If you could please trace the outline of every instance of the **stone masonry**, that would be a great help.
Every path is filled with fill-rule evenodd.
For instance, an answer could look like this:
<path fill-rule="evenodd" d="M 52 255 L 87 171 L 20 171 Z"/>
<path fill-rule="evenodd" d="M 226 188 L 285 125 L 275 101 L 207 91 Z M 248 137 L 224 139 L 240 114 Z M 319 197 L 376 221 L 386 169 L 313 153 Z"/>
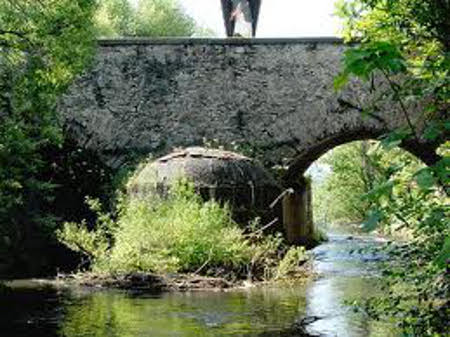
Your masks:
<path fill-rule="evenodd" d="M 224 144 L 232 143 L 257 149 L 261 155 L 260 159 L 266 166 L 281 165 L 289 167 L 288 176 L 302 175 L 311 163 L 332 147 L 354 140 L 373 138 L 403 123 L 402 117 L 386 109 L 375 118 L 361 116 L 360 112 L 350 107 L 346 102 L 364 103 L 367 99 L 361 83 L 352 83 L 345 91 L 338 93 L 333 89 L 333 79 L 338 74 L 343 53 L 347 47 L 338 39 L 232 39 L 103 40 L 98 42 L 98 52 L 91 69 L 74 83 L 60 104 L 67 128 L 82 145 L 98 151 L 110 166 L 117 167 L 127 160 L 129 153 L 163 155 L 178 147 L 202 145 L 205 139 Z M 433 161 L 432 148 L 424 142 L 405 144 L 406 148 L 428 162 Z"/>

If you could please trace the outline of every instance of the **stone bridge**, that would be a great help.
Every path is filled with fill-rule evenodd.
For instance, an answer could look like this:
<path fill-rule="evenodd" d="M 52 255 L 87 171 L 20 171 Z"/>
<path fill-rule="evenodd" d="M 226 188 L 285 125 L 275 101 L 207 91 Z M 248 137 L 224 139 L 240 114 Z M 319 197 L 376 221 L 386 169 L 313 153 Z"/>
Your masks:
<path fill-rule="evenodd" d="M 118 167 L 131 155 L 152 153 L 156 156 L 168 153 L 174 148 L 203 144 L 205 139 L 229 146 L 233 144 L 244 149 L 253 149 L 265 166 L 282 165 L 289 168 L 286 177 L 291 179 L 302 175 L 311 163 L 332 147 L 354 140 L 376 138 L 388 130 L 403 124 L 404 118 L 387 109 L 376 113 L 376 117 L 364 117 L 346 101 L 364 104 L 369 98 L 360 83 L 354 82 L 345 91 L 338 93 L 333 90 L 333 79 L 339 71 L 341 57 L 347 47 L 339 39 L 327 38 L 299 39 L 232 39 L 101 40 L 98 44 L 98 52 L 92 68 L 74 83 L 60 105 L 68 129 L 82 145 L 98 151 L 112 167 Z M 432 147 L 424 142 L 411 142 L 403 146 L 426 162 L 434 161 Z"/>

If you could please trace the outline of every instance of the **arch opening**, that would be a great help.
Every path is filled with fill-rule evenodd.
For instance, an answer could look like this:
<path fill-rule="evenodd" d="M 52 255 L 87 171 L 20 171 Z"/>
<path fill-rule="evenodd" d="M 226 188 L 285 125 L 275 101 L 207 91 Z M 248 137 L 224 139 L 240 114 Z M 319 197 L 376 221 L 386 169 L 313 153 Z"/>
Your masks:
<path fill-rule="evenodd" d="M 390 169 L 389 165 L 401 165 L 402 162 L 419 167 L 432 163 L 429 160 L 431 156 L 419 156 L 424 148 L 411 147 L 412 143 L 402 144 L 390 150 L 384 149 L 379 142 L 373 138 L 348 135 L 345 137 L 324 141 L 311 148 L 311 151 L 293 161 L 293 165 L 288 168 L 283 182 L 292 191 L 283 199 L 283 221 L 288 240 L 293 243 L 303 244 L 318 237 L 318 229 L 331 225 L 352 224 L 359 225 L 365 221 L 368 216 L 371 205 L 367 199 L 361 198 L 386 179 Z"/>
<path fill-rule="evenodd" d="M 381 132 L 375 132 L 372 130 L 359 130 L 345 133 L 318 141 L 314 144 L 298 153 L 296 157 L 291 162 L 282 178 L 283 182 L 286 186 L 292 184 L 301 179 L 314 162 L 315 162 L 329 151 L 337 147 L 356 141 L 377 141 L 384 134 Z M 398 147 L 418 158 L 426 165 L 432 165 L 440 159 L 436 152 L 438 145 L 430 142 L 419 142 L 413 139 L 409 139 L 402 142 Z"/>

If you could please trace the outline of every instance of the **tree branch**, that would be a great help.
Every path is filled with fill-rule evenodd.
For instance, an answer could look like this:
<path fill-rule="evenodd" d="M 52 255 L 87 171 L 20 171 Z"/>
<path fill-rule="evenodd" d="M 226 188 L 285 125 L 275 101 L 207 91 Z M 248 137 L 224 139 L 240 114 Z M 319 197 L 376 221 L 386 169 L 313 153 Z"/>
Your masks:
<path fill-rule="evenodd" d="M 419 141 L 416 129 L 411 120 L 406 107 L 402 99 L 401 99 L 399 91 L 397 87 L 397 84 L 393 82 L 386 71 L 381 67 L 379 67 L 379 68 L 388 82 L 389 85 L 394 92 L 396 98 L 404 115 L 408 125 L 411 130 L 416 141 Z"/>
<path fill-rule="evenodd" d="M 365 110 L 359 106 L 356 105 L 342 98 L 338 98 L 338 102 L 342 107 L 356 110 L 362 114 L 366 114 L 370 117 L 376 120 L 385 125 L 387 125 L 387 122 L 381 117 L 376 114 L 369 111 Z"/>

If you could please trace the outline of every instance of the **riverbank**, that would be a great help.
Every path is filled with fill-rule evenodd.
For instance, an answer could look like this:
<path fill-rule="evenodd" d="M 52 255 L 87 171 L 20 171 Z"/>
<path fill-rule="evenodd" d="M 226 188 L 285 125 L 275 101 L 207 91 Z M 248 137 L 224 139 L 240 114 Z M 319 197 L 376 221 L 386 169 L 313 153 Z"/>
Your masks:
<path fill-rule="evenodd" d="M 178 273 L 161 275 L 152 273 L 137 272 L 122 274 L 115 274 L 87 272 L 70 274 L 59 274 L 56 278 L 50 279 L 34 279 L 26 280 L 4 281 L 5 287 L 20 287 L 25 284 L 33 284 L 40 287 L 71 288 L 109 289 L 117 289 L 147 293 L 177 292 L 196 291 L 225 291 L 278 284 L 305 284 L 314 278 L 315 274 L 312 267 L 312 262 L 308 261 L 301 266 L 294 272 L 290 275 L 282 278 L 268 280 L 228 279 L 224 277 L 210 277 L 191 273 L 187 274 Z"/>

